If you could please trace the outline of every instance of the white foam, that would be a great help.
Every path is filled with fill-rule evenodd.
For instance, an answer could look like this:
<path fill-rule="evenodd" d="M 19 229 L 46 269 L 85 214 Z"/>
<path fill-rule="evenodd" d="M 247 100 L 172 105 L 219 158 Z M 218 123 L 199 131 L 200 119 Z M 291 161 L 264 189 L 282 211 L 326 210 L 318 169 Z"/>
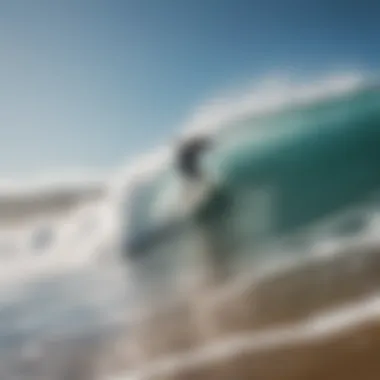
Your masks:
<path fill-rule="evenodd" d="M 273 112 L 285 107 L 305 104 L 345 94 L 356 90 L 366 83 L 365 76 L 358 72 L 348 72 L 329 75 L 310 82 L 304 83 L 292 80 L 288 76 L 269 77 L 256 83 L 252 86 L 243 91 L 233 92 L 232 95 L 226 95 L 222 97 L 216 97 L 202 106 L 193 114 L 185 125 L 185 131 L 186 135 L 198 134 L 212 134 L 221 129 L 233 127 L 234 122 L 249 117 Z"/>

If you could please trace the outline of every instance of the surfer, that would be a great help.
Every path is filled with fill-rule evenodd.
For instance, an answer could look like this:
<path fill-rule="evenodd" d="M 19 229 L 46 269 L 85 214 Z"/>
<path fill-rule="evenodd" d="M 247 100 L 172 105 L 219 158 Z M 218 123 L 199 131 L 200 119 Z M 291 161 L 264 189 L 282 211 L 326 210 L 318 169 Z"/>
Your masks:
<path fill-rule="evenodd" d="M 228 207 L 229 204 L 227 194 L 216 182 L 209 178 L 202 167 L 202 160 L 207 152 L 208 153 L 213 146 L 213 142 L 210 137 L 197 136 L 182 142 L 177 150 L 176 161 L 177 169 L 183 184 L 183 197 L 184 201 L 189 203 L 192 211 L 189 216 L 193 222 L 201 247 L 201 270 L 206 272 L 205 279 L 208 284 L 213 283 L 218 283 L 224 280 L 227 274 L 227 268 L 226 259 L 228 254 L 226 241 L 225 218 L 220 218 L 221 212 L 227 217 Z"/>
<path fill-rule="evenodd" d="M 203 163 L 205 156 L 213 146 L 213 142 L 210 138 L 196 137 L 185 141 L 178 145 L 175 151 L 174 163 L 174 169 L 179 179 L 180 187 L 177 209 L 173 216 L 164 221 L 145 220 L 144 223 L 140 223 L 138 218 L 141 202 L 137 201 L 133 202 L 132 211 L 134 221 L 129 228 L 129 233 L 123 241 L 122 251 L 129 262 L 129 266 L 134 268 L 133 275 L 138 286 L 145 289 L 148 284 L 147 278 L 151 277 L 149 268 L 150 256 L 160 247 L 165 247 L 166 243 L 179 239 L 182 233 L 187 230 L 190 223 L 195 238 L 191 240 L 194 248 L 191 258 L 195 258 L 197 268 L 193 274 L 199 279 L 194 282 L 190 280 L 196 288 L 220 283 L 227 275 L 227 258 L 230 251 L 227 243 L 231 234 L 227 229 L 228 225 L 228 207 L 230 203 L 227 191 L 205 171 Z M 143 194 L 143 188 L 137 187 L 136 194 Z M 143 197 L 143 206 L 146 201 Z M 172 203 L 176 203 L 175 197 Z M 132 227 L 135 223 L 137 228 Z M 161 213 L 166 214 L 167 210 Z"/>

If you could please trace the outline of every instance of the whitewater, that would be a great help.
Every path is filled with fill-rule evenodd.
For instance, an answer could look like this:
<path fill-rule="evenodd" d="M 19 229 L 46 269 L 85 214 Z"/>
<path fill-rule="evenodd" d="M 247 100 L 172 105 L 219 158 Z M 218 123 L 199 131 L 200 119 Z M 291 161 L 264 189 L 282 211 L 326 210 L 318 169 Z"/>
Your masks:
<path fill-rule="evenodd" d="M 372 76 L 354 72 L 333 74 L 305 82 L 282 76 L 270 76 L 244 89 L 217 96 L 196 109 L 172 140 L 157 149 L 107 173 L 95 173 L 86 171 L 22 180 L 3 178 L 0 182 L 0 350 L 0 378 L 28 379 L 32 368 L 38 378 L 109 379 L 118 372 L 117 379 L 139 378 L 172 378 L 174 372 L 209 360 L 216 361 L 243 350 L 266 350 L 295 342 L 317 339 L 379 316 L 379 297 L 374 286 L 364 287 L 360 298 L 348 305 L 330 303 L 328 310 L 303 311 L 297 318 L 292 315 L 266 326 L 267 313 L 250 337 L 236 337 L 183 354 L 173 355 L 147 363 L 131 372 L 122 372 L 127 363 L 111 365 L 108 357 L 117 355 L 107 349 L 123 335 L 127 341 L 125 330 L 133 316 L 133 294 L 129 267 L 121 253 L 121 242 L 128 233 L 128 211 L 131 193 L 137 184 L 148 179 L 169 164 L 175 142 L 196 135 L 226 136 L 247 119 L 257 120 L 290 107 L 304 107 L 356 93 L 374 82 Z M 312 236 L 305 245 L 279 241 L 267 248 L 267 259 L 255 273 L 255 278 L 246 274 L 213 297 L 214 302 L 244 293 L 252 284 L 264 284 L 275 278 L 282 278 L 285 273 L 303 273 L 303 267 L 329 262 L 320 279 L 332 272 L 327 268 L 340 260 L 348 260 L 351 266 L 362 268 L 364 264 L 346 253 L 352 249 L 368 251 L 369 261 L 380 240 L 380 205 L 376 200 L 342 214 L 330 218 L 310 232 Z M 348 238 L 334 235 L 335 226 L 354 214 L 364 215 L 365 222 L 362 227 Z M 88 353 L 84 367 L 93 367 L 93 361 L 97 361 L 95 374 L 81 375 L 71 371 L 78 359 L 79 351 Z M 254 131 L 259 142 L 263 133 L 269 133 L 258 128 Z M 299 251 L 308 252 L 301 261 Z M 272 254 L 279 251 L 286 254 Z"/>

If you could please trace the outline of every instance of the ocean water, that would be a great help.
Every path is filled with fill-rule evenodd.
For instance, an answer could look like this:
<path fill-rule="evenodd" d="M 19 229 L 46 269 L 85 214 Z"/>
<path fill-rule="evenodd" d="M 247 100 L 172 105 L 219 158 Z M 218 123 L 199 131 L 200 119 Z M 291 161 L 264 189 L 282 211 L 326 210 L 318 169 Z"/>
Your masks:
<path fill-rule="evenodd" d="M 255 266 L 255 274 L 264 277 L 297 262 L 333 257 L 335 253 L 354 244 L 377 244 L 380 229 L 379 176 L 373 175 L 380 162 L 377 152 L 380 139 L 380 89 L 360 75 L 333 75 L 308 83 L 271 81 L 239 95 L 219 99 L 200 108 L 184 127 L 183 137 L 193 134 L 210 134 L 218 144 L 217 152 L 206 164 L 210 174 L 236 192 L 242 206 L 235 211 L 239 227 L 238 241 L 243 242 L 232 254 L 232 261 L 243 259 L 245 271 L 251 272 L 248 262 Z M 170 173 L 172 146 L 169 144 L 123 167 L 115 169 L 100 179 L 80 175 L 67 181 L 47 179 L 22 183 L 2 181 L 0 196 L 0 348 L 4 359 L 0 361 L 0 378 L 31 379 L 31 370 L 25 370 L 25 360 L 32 362 L 38 378 L 65 378 L 75 364 L 67 353 L 74 346 L 89 351 L 123 331 L 135 304 L 133 267 L 122 252 L 123 242 L 156 218 L 161 223 L 181 199 L 180 188 Z M 294 163 L 303 161 L 313 151 L 326 157 L 311 169 Z M 282 203 L 274 203 L 270 188 L 266 187 L 268 178 L 274 178 L 281 189 Z M 247 194 L 239 190 L 254 187 L 259 177 L 261 186 L 254 199 L 244 198 Z M 244 227 L 258 223 L 258 231 L 254 239 Z M 156 262 L 174 262 L 173 256 L 156 255 Z M 287 143 L 299 138 L 298 149 L 289 151 Z M 161 204 L 155 215 L 153 201 L 158 193 Z M 281 165 L 277 166 L 268 158 L 279 154 Z M 175 273 L 184 262 L 177 260 L 170 270 Z M 275 223 L 266 220 L 273 212 L 277 215 Z M 247 162 L 255 162 L 254 168 L 247 169 Z M 265 226 L 270 224 L 272 229 L 269 235 Z M 306 228 L 291 229 L 304 223 Z M 255 244 L 265 235 L 259 248 Z M 182 242 L 173 249 L 182 250 Z M 309 144 L 311 133 L 315 144 Z M 260 261 L 253 261 L 252 256 L 259 257 Z M 72 374 L 72 378 L 87 378 Z"/>

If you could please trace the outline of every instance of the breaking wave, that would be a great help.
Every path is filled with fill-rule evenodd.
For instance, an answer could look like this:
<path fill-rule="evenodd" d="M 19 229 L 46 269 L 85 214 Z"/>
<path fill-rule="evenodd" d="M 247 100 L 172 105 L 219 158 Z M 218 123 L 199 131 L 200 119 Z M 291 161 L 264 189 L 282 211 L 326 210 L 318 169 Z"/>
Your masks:
<path fill-rule="evenodd" d="M 128 304 L 127 273 L 120 258 L 118 247 L 125 228 L 122 218 L 128 210 L 131 190 L 140 182 L 147 180 L 170 162 L 173 141 L 153 152 L 144 155 L 106 174 L 90 173 L 77 173 L 66 180 L 49 178 L 21 182 L 7 179 L 0 181 L 0 281 L 2 288 L 0 295 L 0 335 L 12 335 L 21 341 L 33 342 L 61 331 L 74 334 L 85 328 L 92 331 L 119 323 L 125 316 Z M 249 119 L 258 119 L 273 115 L 282 110 L 297 107 L 308 107 L 321 101 L 327 102 L 364 90 L 373 79 L 359 73 L 344 73 L 325 77 L 308 83 L 302 83 L 286 78 L 271 78 L 243 91 L 216 97 L 198 108 L 184 124 L 179 134 L 180 139 L 199 134 L 239 133 L 237 127 Z M 380 224 L 380 208 L 372 203 L 330 220 L 311 233 L 318 235 L 307 248 L 316 253 L 310 256 L 321 258 L 332 255 L 350 242 L 336 232 L 336 226 L 359 213 L 365 221 L 349 238 L 364 241 L 377 241 Z M 302 244 L 283 240 L 280 245 L 271 249 L 295 251 L 297 244 L 299 249 L 305 248 Z M 286 267 L 287 263 L 275 261 L 271 265 L 276 267 Z M 263 267 L 262 277 L 266 273 Z"/>

